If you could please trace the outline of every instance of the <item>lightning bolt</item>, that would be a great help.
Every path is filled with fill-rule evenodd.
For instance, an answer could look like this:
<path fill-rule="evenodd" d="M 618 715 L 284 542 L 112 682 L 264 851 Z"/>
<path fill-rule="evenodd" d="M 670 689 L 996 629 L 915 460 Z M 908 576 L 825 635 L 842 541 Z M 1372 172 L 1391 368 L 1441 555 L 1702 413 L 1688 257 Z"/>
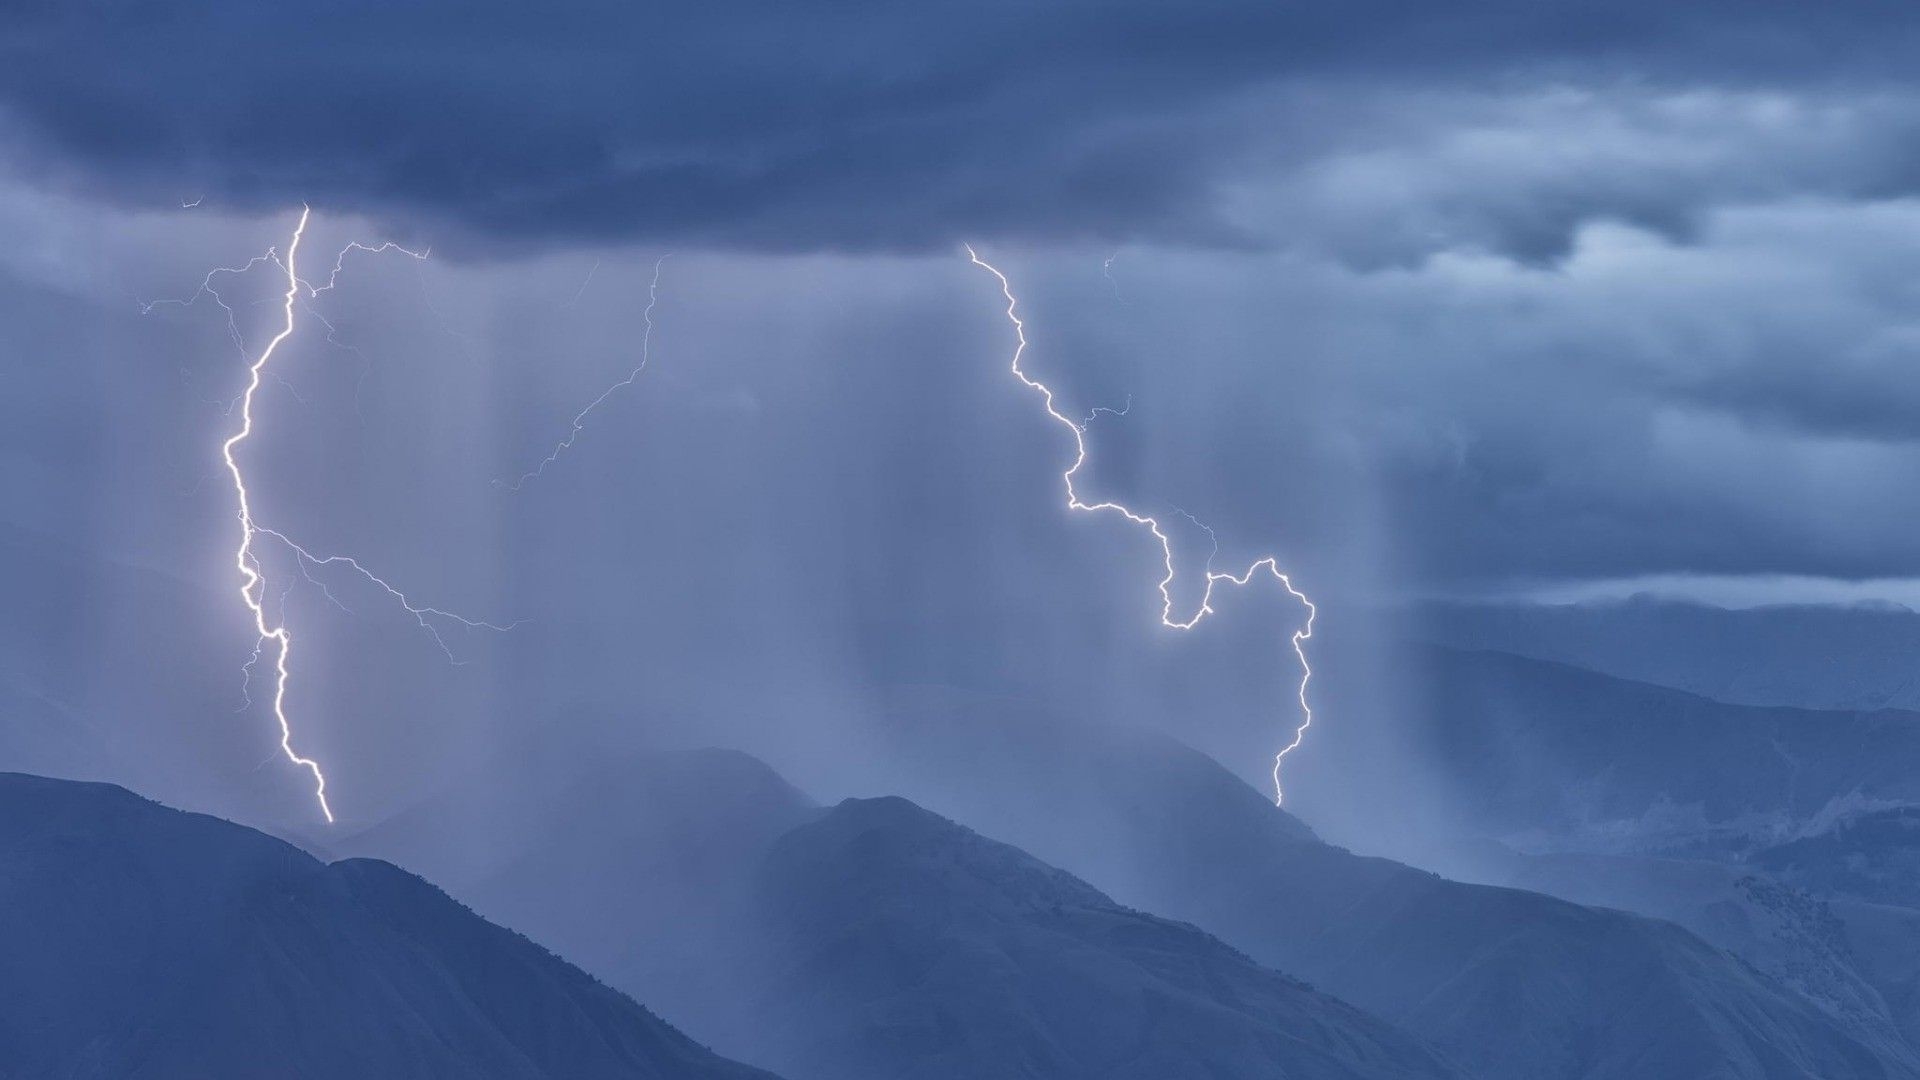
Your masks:
<path fill-rule="evenodd" d="M 574 294 L 566 304 L 562 305 L 563 309 L 576 307 L 602 265 L 602 260 L 596 259 Z"/>
<path fill-rule="evenodd" d="M 648 302 L 642 314 L 644 326 L 639 359 L 627 375 L 604 390 L 574 416 L 568 435 L 557 444 L 550 453 L 533 468 L 511 482 L 495 479 L 494 487 L 505 487 L 516 494 L 528 483 L 542 475 L 564 452 L 571 448 L 585 428 L 587 418 L 605 402 L 621 390 L 631 386 L 644 374 L 650 360 L 650 346 L 655 327 L 653 319 L 662 267 L 672 253 L 667 253 L 655 261 L 649 288 Z M 587 281 L 593 277 L 590 270 Z M 581 292 L 587 286 L 583 281 Z M 596 262 L 594 270 L 600 265 Z"/>
<path fill-rule="evenodd" d="M 271 706 L 281 732 L 280 749 L 293 764 L 309 771 L 314 779 L 316 798 L 328 823 L 335 820 L 326 796 L 326 777 L 319 763 L 292 749 L 292 728 L 285 710 L 286 687 L 289 676 L 288 662 L 292 638 L 285 625 L 269 625 L 264 602 L 266 580 L 254 551 L 254 541 L 259 532 L 254 522 L 248 488 L 234 449 L 251 436 L 254 427 L 253 404 L 266 367 L 276 350 L 295 330 L 295 306 L 301 285 L 296 270 L 298 249 L 310 218 L 310 208 L 303 207 L 284 260 L 287 283 L 284 299 L 284 323 L 250 366 L 247 385 L 240 399 L 241 426 L 222 444 L 222 456 L 234 485 L 241 536 L 234 563 L 242 578 L 240 596 L 252 615 L 259 642 L 274 641 L 276 678 Z"/>
<path fill-rule="evenodd" d="M 1132 395 L 1128 394 L 1125 406 L 1117 410 L 1109 407 L 1097 406 L 1091 409 L 1086 417 L 1077 425 L 1083 433 L 1101 413 L 1118 418 L 1127 416 L 1130 412 L 1132 404 Z M 1195 524 L 1199 524 L 1196 520 Z"/>
<path fill-rule="evenodd" d="M 220 267 L 208 273 L 195 293 L 185 300 L 149 302 L 142 310 L 148 312 L 161 303 L 193 304 L 201 295 L 209 295 L 227 313 L 229 334 L 245 356 L 245 348 L 233 311 L 213 285 L 221 274 L 243 274 L 263 262 L 272 262 L 285 273 L 281 325 L 255 358 L 248 361 L 246 385 L 235 403 L 240 423 L 221 445 L 221 457 L 233 484 L 240 537 L 233 561 L 241 579 L 240 596 L 250 614 L 257 634 L 255 650 L 242 669 L 249 680 L 264 650 L 271 646 L 274 674 L 271 707 L 280 732 L 279 749 L 288 761 L 312 775 L 316 801 L 329 824 L 336 820 L 326 794 L 326 776 L 319 762 L 298 752 L 293 746 L 293 729 L 286 707 L 292 639 L 284 614 L 285 589 L 281 593 L 274 617 L 268 615 L 268 582 L 256 545 L 263 538 L 278 542 L 294 554 L 301 577 L 317 585 L 332 603 L 346 609 L 309 571 L 342 565 L 390 595 L 453 660 L 453 654 L 440 630 L 440 622 L 452 622 L 470 629 L 509 630 L 514 624 L 498 625 L 418 604 L 351 556 L 317 555 L 279 531 L 257 523 L 251 496 L 237 451 L 255 433 L 255 401 L 275 355 L 296 330 L 296 309 L 304 295 L 308 301 L 335 287 L 347 257 L 355 251 L 373 254 L 396 250 L 420 260 L 427 256 L 390 243 L 371 246 L 354 241 L 340 251 L 325 284 L 316 286 L 300 277 L 297 258 L 311 218 L 311 208 L 304 205 L 283 257 L 273 249 L 239 267 Z"/>
<path fill-rule="evenodd" d="M 964 248 L 971 262 L 994 276 L 1006 301 L 1005 313 L 1017 336 L 1009 370 L 1024 386 L 1040 395 L 1048 415 L 1071 434 L 1076 448 L 1072 462 L 1062 475 L 1069 510 L 1096 514 L 1111 513 L 1147 530 L 1160 545 L 1165 573 L 1157 586 L 1163 602 L 1159 621 L 1166 629 L 1190 631 L 1215 611 L 1213 600 L 1216 587 L 1224 583 L 1244 588 L 1263 573 L 1277 581 L 1288 594 L 1303 605 L 1307 614 L 1303 625 L 1291 635 L 1291 647 L 1303 670 L 1296 695 L 1302 719 L 1290 740 L 1274 757 L 1272 772 L 1276 807 L 1285 801 L 1280 771 L 1287 755 L 1300 746 L 1314 718 L 1307 694 L 1312 672 L 1303 644 L 1311 638 L 1317 608 L 1279 567 L 1276 556 L 1258 558 L 1239 574 L 1212 570 L 1211 556 L 1206 569 L 1204 593 L 1189 616 L 1176 617 L 1170 587 L 1176 576 L 1172 541 L 1158 520 L 1115 501 L 1085 502 L 1076 490 L 1075 477 L 1089 458 L 1085 422 L 1076 422 L 1057 408 L 1055 390 L 1026 373 L 1021 364 L 1029 344 L 1008 277 L 980 257 L 970 244 Z M 1176 511 L 1209 534 L 1217 552 L 1218 538 L 1212 529 L 1183 511 Z"/>

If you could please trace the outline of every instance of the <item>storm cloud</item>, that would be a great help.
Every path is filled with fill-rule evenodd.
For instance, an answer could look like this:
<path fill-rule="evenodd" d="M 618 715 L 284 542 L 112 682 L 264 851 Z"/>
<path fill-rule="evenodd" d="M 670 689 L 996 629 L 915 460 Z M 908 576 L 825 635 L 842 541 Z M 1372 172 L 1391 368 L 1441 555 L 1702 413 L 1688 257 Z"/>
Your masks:
<path fill-rule="evenodd" d="M 1416 125 L 1427 142 L 1474 118 L 1435 111 L 1437 98 L 1546 86 L 1781 87 L 1827 94 L 1906 85 L 1917 19 L 1901 5 L 1494 3 L 1454 6 L 1375 0 L 1359 4 L 943 3 L 927 4 L 343 4 L 14 4 L 0 22 L 0 103 L 23 167 L 145 206 L 201 198 L 256 211 L 303 200 L 447 235 L 459 230 L 495 242 L 664 241 L 774 250 L 940 248 L 959 239 L 1134 240 L 1244 248 L 1296 242 L 1298 234 L 1232 213 L 1235 184 L 1336 183 L 1372 192 Z M 1536 261 L 1562 253 L 1579 222 L 1609 214 L 1680 232 L 1698 207 L 1674 204 L 1670 185 L 1714 166 L 1693 152 L 1625 174 L 1615 160 L 1549 153 L 1525 172 L 1537 183 L 1526 206 L 1505 205 L 1498 139 L 1441 150 L 1453 168 L 1436 180 L 1479 190 L 1438 192 L 1413 238 L 1457 232 Z M 1705 195 L 1810 184 L 1889 193 L 1912 188 L 1911 115 L 1884 118 L 1901 137 L 1895 160 L 1773 163 L 1722 155 Z M 1388 231 L 1340 240 L 1364 260 L 1407 245 Z M 1673 149 L 1685 151 L 1687 117 L 1657 118 Z"/>
<path fill-rule="evenodd" d="M 341 806 L 377 815 L 431 784 L 547 745 L 723 742 L 752 748 L 821 794 L 853 789 L 862 741 L 849 732 L 915 686 L 1003 696 L 1036 713 L 1164 725 L 1260 781 L 1297 674 L 1284 641 L 1303 613 L 1280 597 L 1234 598 L 1200 636 L 1161 633 L 1152 539 L 1060 508 L 1068 444 L 1004 367 L 1013 341 L 996 284 L 955 250 L 970 239 L 1016 283 L 1037 371 L 1092 425 L 1084 489 L 1175 520 L 1176 598 L 1187 603 L 1212 544 L 1179 510 L 1214 527 L 1222 567 L 1272 552 L 1323 605 L 1322 641 L 1338 641 L 1381 602 L 1430 595 L 1565 595 L 1612 580 L 1858 582 L 1920 577 L 1920 383 L 1920 89 L 1901 65 L 1914 37 L 1903 8 L 1537 5 L 1260 7 L 1112 5 L 530 7 L 14 6 L 0 46 L 0 478 L 13 663 L 0 687 L 50 759 L 115 760 L 116 779 L 258 820 L 303 820 L 306 792 L 276 769 L 270 728 L 238 710 L 250 634 L 232 598 L 232 502 L 216 468 L 237 380 L 277 311 L 271 266 L 228 282 L 240 342 L 215 304 L 142 310 L 142 301 L 188 295 L 207 271 L 285 244 L 299 202 L 315 207 L 309 254 L 384 236 L 433 246 L 430 260 L 355 258 L 277 361 L 250 453 L 264 521 L 329 551 L 353 551 L 436 606 L 523 624 L 508 636 L 459 635 L 456 668 L 376 596 L 319 592 L 275 566 L 300 635 L 301 744 L 339 765 Z M 517 496 L 496 489 L 548 453 L 582 405 L 631 370 L 653 267 L 667 253 L 648 375 L 612 399 L 558 464 Z M 1342 653 L 1325 646 L 1329 711 L 1392 713 L 1393 680 L 1341 679 Z"/>

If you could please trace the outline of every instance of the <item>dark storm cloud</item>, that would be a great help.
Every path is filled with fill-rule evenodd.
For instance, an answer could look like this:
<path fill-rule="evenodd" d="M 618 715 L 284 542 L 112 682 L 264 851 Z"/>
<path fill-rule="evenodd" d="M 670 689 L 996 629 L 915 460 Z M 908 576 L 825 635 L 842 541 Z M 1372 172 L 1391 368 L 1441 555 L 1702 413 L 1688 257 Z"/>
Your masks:
<path fill-rule="evenodd" d="M 416 228 L 434 243 L 433 261 L 355 259 L 341 289 L 319 301 L 348 352 L 307 323 L 279 360 L 250 462 L 276 529 L 364 557 L 428 602 L 522 627 L 461 644 L 455 668 L 378 598 L 298 588 L 300 743 L 337 768 L 341 806 L 369 814 L 525 742 L 602 729 L 610 744 L 735 738 L 826 793 L 852 775 L 843 725 L 896 683 L 988 686 L 1083 714 L 1167 723 L 1260 778 L 1295 671 L 1282 633 L 1301 613 L 1275 596 L 1235 598 L 1201 636 L 1160 632 L 1158 549 L 1137 531 L 1060 509 L 1069 444 L 1005 371 L 1013 336 L 994 282 L 944 246 L 969 236 L 1013 276 L 1041 372 L 1074 412 L 1134 403 L 1094 425 L 1084 491 L 1217 528 L 1222 567 L 1276 551 L 1338 629 L 1370 597 L 1649 575 L 1919 575 L 1920 401 L 1910 389 L 1920 356 L 1920 101 L 1905 16 L 1785 5 L 1418 6 L 1119 5 L 533 7 L 8 8 L 0 58 L 0 355 L 0 477 L 8 484 L 0 594 L 28 598 L 4 627 L 28 663 L 0 673 L 0 691 L 61 735 L 70 715 L 109 735 L 135 716 L 165 755 L 130 741 L 128 760 L 218 778 L 174 790 L 252 793 L 282 818 L 312 813 L 256 711 L 226 724 L 252 640 L 232 592 L 232 503 L 216 455 L 243 363 L 212 304 L 140 314 L 139 300 L 188 294 L 205 271 L 286 241 L 295 199 L 316 204 L 311 253 Z M 489 481 L 526 470 L 633 360 L 635 314 L 667 249 L 652 366 L 537 485 L 506 498 Z M 227 293 L 254 348 L 279 310 L 265 267 Z M 1202 533 L 1182 529 L 1176 593 L 1206 564 Z M 934 248 L 930 257 L 761 254 L 813 248 Z M 43 570 L 74 544 L 104 569 Z"/>
<path fill-rule="evenodd" d="M 1366 439 L 1418 576 L 1471 588 L 1491 581 L 1602 578 L 1657 574 L 1808 574 L 1854 579 L 1920 574 L 1920 556 L 1905 525 L 1920 508 L 1911 478 L 1920 473 L 1914 278 L 1920 223 L 1910 201 L 1876 207 L 1809 204 L 1716 213 L 1687 246 L 1621 227 L 1588 233 L 1564 266 L 1550 271 L 1456 262 L 1371 292 L 1394 336 L 1366 361 L 1396 409 L 1378 409 Z"/>
<path fill-rule="evenodd" d="M 1302 154 L 1348 137 L 1338 115 L 1246 106 L 1246 96 L 1271 85 L 1313 83 L 1335 98 L 1356 87 L 1498 84 L 1513 77 L 1838 82 L 1904 78 L 1916 20 L 1902 5 L 1495 3 L 1232 4 L 1214 3 L 654 4 L 111 4 L 12 6 L 0 44 L 0 101 L 20 137 L 41 149 L 26 167 L 54 170 L 122 198 L 150 203 L 205 196 L 239 207 L 278 207 L 297 199 L 512 239 L 630 236 L 768 248 L 925 246 L 970 237 L 1138 238 L 1234 245 L 1272 240 L 1220 213 L 1218 190 L 1257 138 L 1281 135 Z M 1517 211 L 1463 207 L 1457 222 L 1492 246 L 1534 259 L 1551 257 L 1585 216 L 1614 214 L 1679 231 L 1688 212 L 1650 189 L 1568 186 Z"/>
<path fill-rule="evenodd" d="M 1800 198 L 1727 207 L 1705 214 L 1684 244 L 1631 224 L 1601 223 L 1582 228 L 1570 253 L 1550 269 L 1478 252 L 1448 252 L 1417 265 L 1361 271 L 1298 251 L 1271 257 L 1127 250 L 1113 268 L 1126 304 L 1102 306 L 1096 261 L 1081 292 L 1049 305 L 1030 283 L 1037 368 L 1058 370 L 1060 319 L 1073 317 L 1085 362 L 1066 381 L 1082 403 L 1134 395 L 1134 413 L 1099 436 L 1151 446 L 1151 475 L 1100 471 L 1101 481 L 1138 499 L 1175 499 L 1232 538 L 1269 538 L 1302 566 L 1324 557 L 1317 545 L 1355 532 L 1332 511 L 1344 497 L 1375 500 L 1380 564 L 1415 590 L 1472 592 L 1490 585 L 1655 574 L 1805 574 L 1855 579 L 1920 574 L 1909 523 L 1920 510 L 1916 325 L 1920 312 L 1920 214 L 1913 199 L 1874 204 Z M 1396 146 L 1390 173 L 1426 180 L 1443 170 L 1396 167 L 1423 155 Z M 1349 183 L 1354 220 L 1390 204 Z M 1551 133 L 1546 124 L 1517 130 L 1522 148 Z M 1721 149 L 1694 140 L 1697 155 L 1720 159 Z M 1115 370 L 1115 355 L 1141 357 L 1137 367 Z M 1340 576 L 1321 562 L 1309 581 Z"/>

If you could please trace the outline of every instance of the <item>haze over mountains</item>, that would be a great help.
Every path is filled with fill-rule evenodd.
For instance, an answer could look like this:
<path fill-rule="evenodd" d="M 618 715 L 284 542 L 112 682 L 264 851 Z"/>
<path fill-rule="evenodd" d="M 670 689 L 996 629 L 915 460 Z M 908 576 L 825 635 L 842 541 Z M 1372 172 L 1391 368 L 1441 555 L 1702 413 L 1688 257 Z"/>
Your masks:
<path fill-rule="evenodd" d="M 1432 1078 L 1464 1076 L 1414 1037 L 1257 963 L 1193 927 L 1123 908 L 1090 886 L 1007 845 L 991 841 L 899 798 L 846 801 L 779 840 L 758 873 L 754 891 L 767 938 L 758 993 L 748 993 L 750 1058 L 780 1062 L 791 1076 L 811 1078 L 1030 1076 L 1137 1078 L 1283 1075 L 1316 1078 Z"/>
<path fill-rule="evenodd" d="M 1881 1019 L 1860 1025 L 1834 1015 L 1672 924 L 1564 903 L 1533 893 L 1460 884 L 1392 861 L 1359 856 L 1314 840 L 1309 831 L 1208 759 L 1156 737 L 1104 735 L 1094 728 L 1035 737 L 1043 728 L 957 715 L 924 774 L 930 781 L 948 772 L 930 767 L 959 753 L 976 765 L 1000 756 L 1026 763 L 999 775 L 977 768 L 966 783 L 946 782 L 934 804 L 981 820 L 1029 849 L 1108 886 L 1121 900 L 1199 924 L 1250 954 L 1423 1035 L 1479 1076 L 1572 1076 L 1723 1075 L 1848 1075 L 1862 1061 L 1907 1076 L 1916 1059 Z M 1110 845 L 1092 850 L 1079 841 L 1086 820 L 1107 821 Z"/>
<path fill-rule="evenodd" d="M 1348 1080 L 1920 1077 L 1920 890 L 1912 837 L 1914 716 L 1735 705 L 1518 655 L 1422 647 L 1428 706 L 1404 732 L 1431 761 L 1451 805 L 1412 842 L 1429 869 L 1338 848 L 1208 757 L 1166 736 L 1040 713 L 1016 699 L 902 687 L 869 743 L 873 775 L 891 789 L 823 805 L 751 755 L 728 750 L 529 754 L 508 784 L 455 785 L 369 827 L 322 837 L 331 865 L 243 827 L 164 809 L 108 786 L 7 776 L 0 789 L 0 954 L 19 978 L 0 1035 L 0 1065 L 20 1076 L 232 1075 L 253 1060 L 283 1060 L 309 1075 L 782 1076 L 792 1080 L 1290 1076 Z"/>
<path fill-rule="evenodd" d="M 1567 663 L 1624 678 L 1689 691 L 1724 703 L 1849 710 L 1920 709 L 1920 676 L 1913 659 L 1920 654 L 1920 614 L 1898 604 L 1796 605 L 1732 608 L 1643 595 L 1617 601 L 1558 604 L 1433 602 L 1410 610 L 1412 636 L 1461 649 L 1493 651 Z"/>
<path fill-rule="evenodd" d="M 1898 709 L 1855 710 L 1739 705 L 1552 662 L 1499 653 L 1430 648 L 1418 651 L 1430 702 L 1408 734 L 1437 759 L 1449 790 L 1451 830 L 1482 839 L 1436 848 L 1430 863 L 1458 876 L 1547 892 L 1583 903 L 1640 911 L 1684 925 L 1834 1015 L 1899 1034 L 1910 1046 L 1920 1031 L 1920 859 L 1915 835 L 1913 769 L 1920 714 Z M 1782 610 L 1710 614 L 1686 605 L 1639 605 L 1578 611 L 1502 611 L 1550 626 L 1575 615 L 1592 627 L 1624 613 L 1656 643 L 1673 631 L 1639 621 L 1662 613 L 1684 627 L 1717 620 L 1781 642 L 1805 625 L 1860 626 L 1907 619 L 1891 610 Z M 1829 650 L 1849 647 L 1844 634 L 1838 643 L 1810 639 L 1789 672 L 1819 685 Z M 1852 663 L 1844 654 L 1831 657 L 1830 691 Z M 1708 651 L 1740 652 L 1710 638 Z"/>
<path fill-rule="evenodd" d="M 894 797 L 816 808 L 757 760 L 711 749 L 605 761 L 594 770 L 604 783 L 584 783 L 557 804 L 512 803 L 539 822 L 528 834 L 562 837 L 463 870 L 412 823 L 469 820 L 483 808 L 442 804 L 349 841 L 354 850 L 390 849 L 413 842 L 415 864 L 467 875 L 460 889 L 486 912 L 537 935 L 728 1052 L 794 1077 L 1264 1075 L 1272 1070 L 1326 1077 L 1451 1077 L 1458 1072 L 1414 1037 L 1261 966 L 1198 930 L 1125 909 L 1069 875 Z M 631 824 L 609 845 L 599 832 L 566 824 L 602 814 L 602 798 L 615 789 Z"/>
<path fill-rule="evenodd" d="M 1106 1014 L 1138 992 L 1142 964 L 1115 928 L 1162 925 L 1125 921 L 1094 887 L 1136 910 L 1188 921 L 1199 937 L 1154 930 L 1161 950 L 1189 940 L 1182 964 L 1249 972 L 1217 950 L 1228 947 L 1370 1013 L 1374 1032 L 1397 1029 L 1469 1076 L 1547 1077 L 1920 1075 L 1920 1061 L 1880 1006 L 1841 1014 L 1673 923 L 1577 905 L 1530 892 L 1451 882 L 1421 870 L 1336 849 L 1207 758 L 1162 737 L 1056 724 L 937 695 L 891 752 L 893 774 L 926 805 L 1072 872 L 1079 880 L 898 800 L 847 803 L 819 817 L 767 770 L 734 753 L 702 752 L 598 763 L 605 777 L 625 777 L 648 825 L 596 860 L 570 838 L 557 858 L 530 852 L 543 875 L 507 876 L 485 867 L 455 888 L 491 915 L 513 908 L 536 938 L 583 941 L 576 924 L 646 923 L 679 950 L 724 956 L 735 986 L 691 985 L 631 959 L 648 950 L 633 939 L 577 959 L 720 1048 L 789 1075 L 969 1075 L 957 1062 L 974 1053 L 1017 1075 L 1083 1075 L 1072 1018 Z M 609 780 L 549 805 L 518 804 L 535 833 L 588 834 L 565 823 L 592 814 Z M 698 874 L 695 892 L 657 871 L 673 853 L 701 849 L 743 859 L 750 869 Z M 542 915 L 527 894 L 532 880 L 565 899 L 566 916 Z M 1061 968 L 1089 973 L 1038 996 L 1034 979 Z M 393 847 L 404 833 L 397 821 L 353 843 Z M 1136 1053 L 1176 1060 L 1174 1048 L 1142 1035 Z M 1034 999 L 1074 1003 L 1053 1013 L 1007 1010 Z M 711 911 L 753 913 L 716 927 Z M 436 845 L 416 845 L 430 875 Z M 998 1039 L 1008 1029 L 1033 1032 L 1025 1042 Z M 1099 964 L 1074 966 L 1097 943 Z"/>
<path fill-rule="evenodd" d="M 1868 712 L 1731 705 L 1682 691 L 1611 677 L 1568 665 L 1498 653 L 1427 650 L 1418 654 L 1426 676 L 1429 704 L 1407 733 L 1450 786 L 1451 801 L 1476 829 L 1536 846 L 1597 850 L 1668 850 L 1777 843 L 1868 810 L 1920 802 L 1920 713 L 1887 709 Z"/>

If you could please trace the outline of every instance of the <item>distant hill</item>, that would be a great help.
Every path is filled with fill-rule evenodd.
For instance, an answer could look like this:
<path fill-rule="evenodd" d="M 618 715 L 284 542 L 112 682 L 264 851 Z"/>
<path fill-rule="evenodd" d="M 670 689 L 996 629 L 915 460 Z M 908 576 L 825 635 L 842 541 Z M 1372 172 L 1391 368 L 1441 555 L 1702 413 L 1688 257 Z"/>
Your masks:
<path fill-rule="evenodd" d="M 1815 893 L 1920 909 L 1920 806 L 1904 806 L 1859 815 L 1753 853 L 1747 861 L 1775 877 Z"/>
<path fill-rule="evenodd" d="M 1417 654 L 1430 692 L 1409 736 L 1427 752 L 1466 819 L 1485 831 L 1518 839 L 1524 846 L 1626 851 L 1742 849 L 1776 843 L 1835 819 L 1920 799 L 1920 713 L 1892 710 L 1862 712 L 1731 705 L 1677 690 L 1619 679 L 1572 666 L 1498 653 L 1429 648 Z"/>
<path fill-rule="evenodd" d="M 1584 904 L 1638 911 L 1682 924 L 1712 944 L 1727 949 L 1829 1012 L 1864 1028 L 1897 1030 L 1909 1045 L 1920 1045 L 1920 909 L 1859 901 L 1839 894 L 1820 895 L 1777 877 L 1761 865 L 1623 855 L 1555 854 L 1527 855 L 1486 846 L 1451 862 L 1475 880 L 1527 888 Z"/>
<path fill-rule="evenodd" d="M 1413 634 L 1422 640 L 1464 650 L 1487 650 L 1567 663 L 1620 677 L 1688 691 L 1728 703 L 1845 710 L 1920 709 L 1920 614 L 1898 605 L 1788 605 L 1733 609 L 1639 596 L 1618 602 L 1571 604 L 1487 603 L 1438 603 L 1422 605 L 1409 612 Z"/>
<path fill-rule="evenodd" d="M 722 1060 L 642 1008 L 515 934 L 484 921 L 427 883 L 383 862 L 354 860 L 326 864 L 276 839 L 219 819 L 167 809 L 117 787 L 0 773 L 0 1043 L 0 1074 L 12 1078 L 415 1077 L 676 1080 L 770 1080 L 767 1074 Z"/>

